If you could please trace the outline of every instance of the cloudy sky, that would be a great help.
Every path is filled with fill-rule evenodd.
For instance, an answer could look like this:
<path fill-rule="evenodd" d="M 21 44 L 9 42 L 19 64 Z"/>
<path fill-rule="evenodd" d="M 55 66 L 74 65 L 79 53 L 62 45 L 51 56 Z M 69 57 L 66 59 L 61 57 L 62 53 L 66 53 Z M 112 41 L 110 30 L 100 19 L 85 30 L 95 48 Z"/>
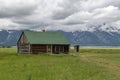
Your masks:
<path fill-rule="evenodd" d="M 0 0 L 0 30 L 2 29 L 6 29 L 17 30 L 24 29 L 39 30 L 45 27 L 48 30 L 57 30 L 74 31 L 84 29 L 92 25 L 100 25 L 104 23 L 112 25 L 114 24 L 118 26 L 120 26 L 120 0 Z"/>

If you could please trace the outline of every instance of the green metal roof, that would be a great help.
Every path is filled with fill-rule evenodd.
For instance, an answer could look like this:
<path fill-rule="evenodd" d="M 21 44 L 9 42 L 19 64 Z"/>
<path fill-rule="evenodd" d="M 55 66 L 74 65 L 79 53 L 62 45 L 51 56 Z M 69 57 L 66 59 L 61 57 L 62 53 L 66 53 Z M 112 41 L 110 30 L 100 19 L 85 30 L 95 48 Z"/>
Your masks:
<path fill-rule="evenodd" d="M 25 34 L 27 38 L 31 45 L 32 44 L 70 44 L 68 40 L 66 39 L 64 35 L 63 35 L 59 32 L 40 32 L 28 31 L 24 31 Z"/>

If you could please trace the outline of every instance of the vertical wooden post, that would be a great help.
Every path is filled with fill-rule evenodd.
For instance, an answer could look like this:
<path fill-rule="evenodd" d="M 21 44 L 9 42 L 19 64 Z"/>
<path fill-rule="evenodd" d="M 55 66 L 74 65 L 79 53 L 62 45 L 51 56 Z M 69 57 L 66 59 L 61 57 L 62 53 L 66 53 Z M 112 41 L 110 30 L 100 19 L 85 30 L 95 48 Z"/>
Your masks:
<path fill-rule="evenodd" d="M 59 53 L 61 53 L 60 48 L 61 50 L 61 46 L 59 46 Z"/>
<path fill-rule="evenodd" d="M 32 52 L 30 51 L 31 49 L 31 45 L 29 43 L 29 54 Z"/>
<path fill-rule="evenodd" d="M 17 51 L 19 54 L 19 44 L 17 42 Z"/>
<path fill-rule="evenodd" d="M 64 46 L 61 48 L 63 48 L 62 52 L 64 53 L 65 51 L 64 50 Z"/>
<path fill-rule="evenodd" d="M 53 48 L 51 44 L 51 46 L 51 53 L 52 55 L 52 50 Z"/>
<path fill-rule="evenodd" d="M 68 54 L 70 51 L 70 45 L 68 45 Z"/>
<path fill-rule="evenodd" d="M 54 50 L 56 54 L 56 46 L 54 46 Z"/>
<path fill-rule="evenodd" d="M 47 49 L 47 54 L 48 52 L 48 45 L 46 45 Z"/>

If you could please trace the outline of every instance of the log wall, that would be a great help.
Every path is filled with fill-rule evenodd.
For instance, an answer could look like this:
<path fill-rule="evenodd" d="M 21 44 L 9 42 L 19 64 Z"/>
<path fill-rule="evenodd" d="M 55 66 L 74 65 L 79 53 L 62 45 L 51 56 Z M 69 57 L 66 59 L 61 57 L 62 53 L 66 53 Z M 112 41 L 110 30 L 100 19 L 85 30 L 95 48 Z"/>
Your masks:
<path fill-rule="evenodd" d="M 23 33 L 19 40 L 17 46 L 18 44 L 18 53 L 30 53 L 30 45 L 24 33 Z"/>
<path fill-rule="evenodd" d="M 37 44 L 35 45 L 31 45 L 31 52 L 34 53 L 41 53 L 45 52 L 46 54 L 47 50 L 47 45 L 41 45 Z"/>

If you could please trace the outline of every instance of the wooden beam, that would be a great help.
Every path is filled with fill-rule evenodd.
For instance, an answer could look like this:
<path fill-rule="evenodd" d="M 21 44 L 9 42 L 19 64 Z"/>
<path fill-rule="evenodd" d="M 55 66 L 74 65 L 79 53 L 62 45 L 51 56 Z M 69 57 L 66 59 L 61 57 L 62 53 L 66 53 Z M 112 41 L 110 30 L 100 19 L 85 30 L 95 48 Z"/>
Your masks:
<path fill-rule="evenodd" d="M 63 54 L 65 51 L 64 50 L 64 46 L 62 47 L 63 49 Z"/>
<path fill-rule="evenodd" d="M 31 53 L 31 50 L 30 52 L 31 48 L 31 45 L 29 43 L 29 53 Z"/>
<path fill-rule="evenodd" d="M 19 44 L 17 42 L 17 51 L 19 54 Z"/>
<path fill-rule="evenodd" d="M 60 50 L 61 46 L 57 46 L 59 47 L 59 52 L 58 53 L 62 52 Z"/>
<path fill-rule="evenodd" d="M 48 53 L 48 49 L 49 45 L 46 44 L 45 47 L 46 45 L 46 50 L 45 48 L 46 52 L 47 53 Z"/>
<path fill-rule="evenodd" d="M 51 46 L 51 53 L 52 55 L 52 50 L 53 48 L 51 44 Z"/>

